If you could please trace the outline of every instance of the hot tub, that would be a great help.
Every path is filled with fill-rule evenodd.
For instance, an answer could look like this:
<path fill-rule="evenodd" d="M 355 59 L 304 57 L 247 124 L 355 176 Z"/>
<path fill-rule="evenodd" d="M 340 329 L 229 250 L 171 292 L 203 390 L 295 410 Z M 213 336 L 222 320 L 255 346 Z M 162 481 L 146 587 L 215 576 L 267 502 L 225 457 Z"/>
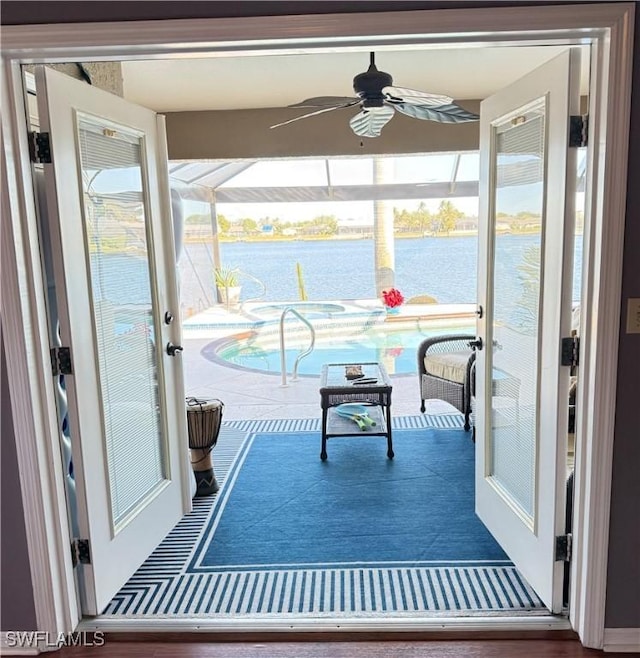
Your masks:
<path fill-rule="evenodd" d="M 313 302 L 296 302 L 292 303 L 277 303 L 261 305 L 250 309 L 252 314 L 264 319 L 270 319 L 279 318 L 286 308 L 292 308 L 307 318 L 329 318 L 346 311 L 345 306 L 335 303 Z"/>

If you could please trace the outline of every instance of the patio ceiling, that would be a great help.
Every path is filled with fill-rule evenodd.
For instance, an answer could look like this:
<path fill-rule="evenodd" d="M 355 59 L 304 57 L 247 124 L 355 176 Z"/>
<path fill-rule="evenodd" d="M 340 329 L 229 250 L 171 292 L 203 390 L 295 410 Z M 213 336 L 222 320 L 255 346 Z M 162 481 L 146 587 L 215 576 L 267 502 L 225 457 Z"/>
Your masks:
<path fill-rule="evenodd" d="M 160 112 L 202 111 L 284 107 L 309 97 L 329 95 L 353 96 L 352 78 L 367 68 L 370 45 L 360 44 L 346 49 L 328 48 L 282 54 L 247 53 L 234 56 L 212 55 L 206 58 L 189 58 L 123 61 L 122 69 L 125 98 Z M 376 48 L 378 69 L 391 73 L 396 85 L 445 94 L 459 100 L 485 98 L 503 88 L 564 50 L 564 46 L 504 46 L 468 47 L 463 44 L 444 48 L 434 48 L 427 45 L 398 46 L 379 44 Z M 587 46 L 582 46 L 583 93 L 587 93 L 585 84 L 590 60 Z"/>
<path fill-rule="evenodd" d="M 226 162 L 190 161 L 180 161 L 170 163 L 169 168 L 169 174 L 170 178 L 177 180 L 187 185 L 191 185 L 195 184 L 210 188 L 215 189 L 251 166 L 256 161 Z"/>

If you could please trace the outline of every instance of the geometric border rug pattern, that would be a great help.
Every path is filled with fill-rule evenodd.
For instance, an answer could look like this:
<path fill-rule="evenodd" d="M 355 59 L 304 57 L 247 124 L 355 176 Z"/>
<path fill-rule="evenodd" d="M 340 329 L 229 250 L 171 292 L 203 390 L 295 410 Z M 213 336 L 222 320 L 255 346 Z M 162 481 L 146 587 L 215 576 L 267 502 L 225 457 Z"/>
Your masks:
<path fill-rule="evenodd" d="M 307 419 L 280 419 L 258 420 L 243 420 L 227 421 L 226 425 L 249 433 L 261 432 L 289 432 L 298 431 L 321 432 L 321 419 L 316 417 Z M 392 418 L 392 428 L 396 430 L 429 428 L 444 429 L 460 429 L 464 424 L 462 415 L 456 414 L 445 414 L 396 417 Z"/>
<path fill-rule="evenodd" d="M 173 617 L 260 618 L 374 617 L 394 615 L 409 616 L 449 616 L 535 614 L 545 613 L 546 609 L 538 597 L 510 562 L 475 563 L 470 561 L 463 564 L 431 563 L 417 567 L 300 569 L 225 571 L 218 573 L 188 573 L 189 560 L 211 517 L 215 496 L 194 499 L 192 512 L 181 521 L 110 602 L 103 614 L 112 617 Z M 320 431 L 319 419 L 289 420 L 224 421 L 215 451 L 215 471 L 218 482 L 222 485 L 243 443 L 255 432 Z M 393 429 L 413 429 L 423 427 L 460 428 L 464 419 L 459 415 L 423 415 L 393 418 Z"/>

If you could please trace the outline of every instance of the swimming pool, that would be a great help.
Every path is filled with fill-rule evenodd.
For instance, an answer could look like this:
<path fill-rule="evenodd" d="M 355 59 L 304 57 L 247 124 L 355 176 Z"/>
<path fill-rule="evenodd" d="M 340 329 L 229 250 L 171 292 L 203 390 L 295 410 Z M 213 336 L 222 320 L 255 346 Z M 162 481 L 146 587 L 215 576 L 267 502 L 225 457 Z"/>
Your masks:
<path fill-rule="evenodd" d="M 403 326 L 390 326 L 382 322 L 365 330 L 345 335 L 337 326 L 331 331 L 317 334 L 314 351 L 300 362 L 298 370 L 301 376 L 319 376 L 323 363 L 360 362 L 377 361 L 383 363 L 390 374 L 404 375 L 417 374 L 417 348 L 421 341 L 431 336 L 464 333 L 474 334 L 474 325 L 468 321 L 458 324 L 441 324 L 421 325 L 414 323 Z M 277 333 L 247 332 L 215 341 L 202 348 L 202 355 L 208 360 L 231 367 L 271 374 L 280 374 L 280 353 Z M 296 358 L 300 351 L 306 348 L 309 342 L 308 334 L 287 336 L 286 351 L 287 372 L 291 372 Z"/>

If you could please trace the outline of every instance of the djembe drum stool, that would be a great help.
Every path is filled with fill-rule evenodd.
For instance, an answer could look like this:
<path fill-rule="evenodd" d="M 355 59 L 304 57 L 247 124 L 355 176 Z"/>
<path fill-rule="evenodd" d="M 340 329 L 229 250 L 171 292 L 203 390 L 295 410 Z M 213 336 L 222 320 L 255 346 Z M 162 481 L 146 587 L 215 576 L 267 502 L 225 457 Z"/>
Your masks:
<path fill-rule="evenodd" d="M 186 399 L 188 435 L 191 463 L 197 484 L 196 497 L 206 496 L 217 492 L 219 488 L 213 468 L 211 453 L 217 442 L 222 419 L 224 405 L 220 399 L 202 399 L 191 397 Z"/>

